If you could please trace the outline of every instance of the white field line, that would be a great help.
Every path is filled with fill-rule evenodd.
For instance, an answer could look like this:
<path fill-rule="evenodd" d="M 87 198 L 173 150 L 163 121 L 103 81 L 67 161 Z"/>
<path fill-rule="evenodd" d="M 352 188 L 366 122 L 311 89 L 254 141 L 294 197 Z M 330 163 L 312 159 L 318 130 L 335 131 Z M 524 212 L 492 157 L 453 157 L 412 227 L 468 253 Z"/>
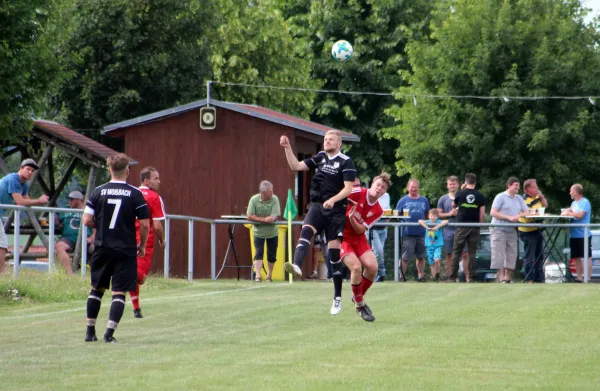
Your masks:
<path fill-rule="evenodd" d="M 207 296 L 215 295 L 233 292 L 245 291 L 264 288 L 266 287 L 264 284 L 263 286 L 259 286 L 227 290 L 198 293 L 187 295 L 173 296 L 161 297 L 145 299 L 144 302 L 168 301 L 173 300 L 179 300 L 189 298 Z M 76 308 L 50 312 L 33 314 L 4 317 L 0 317 L 0 321 L 5 320 L 13 320 L 48 316 L 57 315 L 74 312 L 85 311 L 85 307 Z M 284 284 L 276 284 L 275 286 L 284 286 Z M 131 305 L 129 301 L 126 304 Z"/>

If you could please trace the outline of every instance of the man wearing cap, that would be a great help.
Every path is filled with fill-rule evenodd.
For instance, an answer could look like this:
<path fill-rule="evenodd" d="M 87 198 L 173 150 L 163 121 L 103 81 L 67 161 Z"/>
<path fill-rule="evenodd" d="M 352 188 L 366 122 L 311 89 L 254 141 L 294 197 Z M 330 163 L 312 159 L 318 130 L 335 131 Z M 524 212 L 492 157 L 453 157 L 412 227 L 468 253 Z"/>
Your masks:
<path fill-rule="evenodd" d="M 28 195 L 29 186 L 26 182 L 30 180 L 35 172 L 39 168 L 34 159 L 24 159 L 21 164 L 18 172 L 9 174 L 3 177 L 0 181 L 0 204 L 14 204 L 22 206 L 37 206 L 46 204 L 48 201 L 48 195 L 43 195 L 36 199 L 31 199 Z M 3 222 L 0 225 L 0 275 L 5 271 L 5 259 L 8 246 L 8 239 L 4 229 Z M 0 208 L 0 217 L 4 217 L 5 210 Z"/>
<path fill-rule="evenodd" d="M 81 213 L 77 212 L 65 212 L 58 215 L 59 224 L 62 225 L 62 234 L 55 246 L 56 253 L 58 258 L 69 275 L 73 274 L 71 263 L 71 259 L 68 253 L 75 249 L 81 224 Z M 69 202 L 70 209 L 84 209 L 84 195 L 79 191 L 75 190 L 70 192 L 68 196 Z M 88 245 L 94 242 L 94 234 L 92 229 L 87 226 L 86 231 Z"/>

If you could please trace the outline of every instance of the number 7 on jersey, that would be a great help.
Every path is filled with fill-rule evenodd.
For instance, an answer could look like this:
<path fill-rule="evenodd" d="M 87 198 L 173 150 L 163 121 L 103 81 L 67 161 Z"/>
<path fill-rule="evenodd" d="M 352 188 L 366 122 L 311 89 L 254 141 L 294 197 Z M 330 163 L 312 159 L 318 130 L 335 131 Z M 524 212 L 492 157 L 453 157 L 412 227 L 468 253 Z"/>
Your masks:
<path fill-rule="evenodd" d="M 119 211 L 121 206 L 122 200 L 120 199 L 108 199 L 106 203 L 111 204 L 115 205 L 115 206 L 109 226 L 109 229 L 114 229 L 115 227 Z"/>

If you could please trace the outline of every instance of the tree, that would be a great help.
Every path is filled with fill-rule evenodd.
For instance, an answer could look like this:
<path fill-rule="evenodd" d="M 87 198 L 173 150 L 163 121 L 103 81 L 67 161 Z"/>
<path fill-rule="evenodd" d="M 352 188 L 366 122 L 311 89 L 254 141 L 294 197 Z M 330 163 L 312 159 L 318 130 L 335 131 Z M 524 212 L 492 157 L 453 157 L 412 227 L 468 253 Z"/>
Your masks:
<path fill-rule="evenodd" d="M 214 86 L 215 97 L 222 100 L 255 104 L 282 111 L 289 114 L 306 117 L 310 114 L 314 95 L 307 92 L 291 92 L 280 89 L 271 89 L 236 86 L 219 86 L 218 81 L 233 83 L 285 87 L 318 88 L 321 82 L 311 79 L 310 68 L 312 55 L 306 46 L 298 43 L 290 33 L 290 28 L 273 0 L 252 1 L 248 7 L 248 0 L 221 0 L 219 13 L 213 17 L 218 21 L 215 33 L 215 39 L 211 40 L 211 62 L 214 80 L 218 82 Z"/>
<path fill-rule="evenodd" d="M 204 82 L 210 75 L 208 41 L 214 2 L 201 3 L 184 0 L 145 0 L 141 1 L 111 0 L 96 2 L 76 0 L 71 12 L 73 27 L 61 50 L 70 61 L 66 67 L 71 77 L 65 81 L 56 99 L 57 109 L 64 109 L 69 124 L 75 128 L 98 129 L 105 125 L 174 106 L 197 99 L 204 90 Z"/>
<path fill-rule="evenodd" d="M 547 195 L 564 206 L 569 202 L 568 187 L 575 182 L 581 182 L 590 198 L 599 201 L 597 176 L 600 172 L 597 150 L 600 146 L 600 111 L 586 99 L 578 100 L 457 99 L 451 98 L 434 99 L 418 98 L 415 106 L 411 95 L 442 95 L 509 96 L 600 96 L 600 54 L 598 50 L 599 33 L 590 25 L 585 25 L 582 19 L 585 15 L 578 0 L 458 0 L 441 4 L 432 23 L 430 39 L 412 41 L 407 48 L 412 72 L 403 72 L 404 79 L 410 86 L 396 89 L 399 103 L 387 112 L 397 120 L 397 124 L 387 130 L 387 135 L 403 142 L 397 153 L 397 169 L 400 174 L 408 173 L 421 179 L 425 191 L 442 193 L 446 175 L 476 172 L 484 193 L 490 197 L 503 190 L 507 177 L 515 175 L 522 179 L 535 177 Z M 556 201 L 550 208 L 556 210 Z"/>
<path fill-rule="evenodd" d="M 397 88 L 406 84 L 398 72 L 409 68 L 404 46 L 411 39 L 419 39 L 427 30 L 431 1 L 365 0 L 326 0 L 315 2 L 309 0 L 281 1 L 279 5 L 293 27 L 292 33 L 302 41 L 308 42 L 313 53 L 312 77 L 324 81 L 323 88 L 330 90 L 376 92 L 390 93 Z M 382 130 L 393 124 L 392 118 L 385 115 L 384 110 L 394 103 L 393 97 L 373 95 L 352 95 L 329 93 L 320 93 L 316 97 L 311 119 L 344 130 L 349 130 L 361 137 L 360 143 L 349 147 L 349 153 L 357 166 L 361 179 L 371 179 L 385 169 L 394 174 L 395 150 L 401 144 L 395 140 L 384 140 Z M 354 57 L 346 63 L 337 63 L 332 60 L 330 51 L 333 43 L 343 38 L 354 46 Z"/>
<path fill-rule="evenodd" d="M 43 36 L 46 27 L 47 17 L 52 5 L 50 0 L 13 0 L 0 2 L 0 139 L 9 140 L 26 133 L 30 130 L 32 118 L 40 108 L 46 91 L 55 79 L 58 68 L 52 52 L 44 43 Z"/>

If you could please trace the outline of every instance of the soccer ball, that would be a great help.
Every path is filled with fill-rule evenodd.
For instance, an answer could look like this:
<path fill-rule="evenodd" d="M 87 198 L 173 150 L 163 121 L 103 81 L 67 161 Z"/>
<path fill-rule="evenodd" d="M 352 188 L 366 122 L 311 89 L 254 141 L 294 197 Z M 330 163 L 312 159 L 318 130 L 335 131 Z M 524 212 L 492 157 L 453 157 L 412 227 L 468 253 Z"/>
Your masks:
<path fill-rule="evenodd" d="M 332 47 L 331 53 L 334 60 L 340 62 L 344 62 L 348 61 L 351 57 L 353 53 L 353 49 L 352 45 L 348 42 L 344 40 L 338 40 Z"/>

